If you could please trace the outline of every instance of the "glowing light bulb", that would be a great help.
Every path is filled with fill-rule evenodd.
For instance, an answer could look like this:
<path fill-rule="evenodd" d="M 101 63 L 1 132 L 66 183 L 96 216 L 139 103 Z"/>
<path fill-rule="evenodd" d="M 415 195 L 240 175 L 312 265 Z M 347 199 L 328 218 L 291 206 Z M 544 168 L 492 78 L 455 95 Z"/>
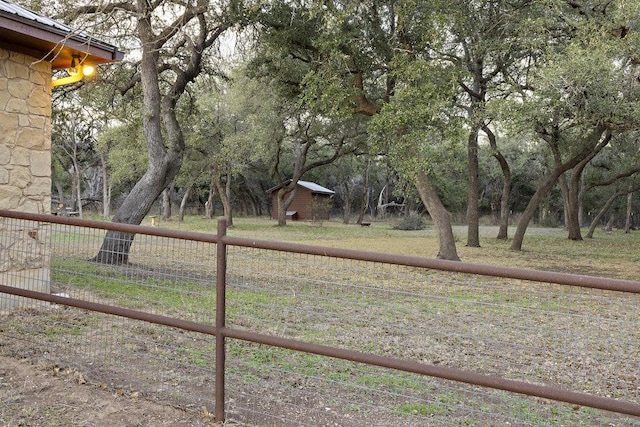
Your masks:
<path fill-rule="evenodd" d="M 86 76 L 90 76 L 94 74 L 95 74 L 95 67 L 91 65 L 84 65 L 82 68 L 83 75 Z"/>

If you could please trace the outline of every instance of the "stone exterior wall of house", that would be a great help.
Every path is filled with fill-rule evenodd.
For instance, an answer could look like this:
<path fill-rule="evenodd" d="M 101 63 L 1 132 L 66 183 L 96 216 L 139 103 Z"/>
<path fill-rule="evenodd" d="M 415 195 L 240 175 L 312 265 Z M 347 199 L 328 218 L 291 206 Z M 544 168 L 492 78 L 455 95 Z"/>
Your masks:
<path fill-rule="evenodd" d="M 50 213 L 51 205 L 51 66 L 48 62 L 0 48 L 0 209 L 37 213 Z M 50 291 L 49 254 L 50 230 L 48 225 L 27 221 L 19 221 L 0 217 L 0 284 L 46 292 Z M 34 303 L 20 298 L 0 294 L 0 312 L 13 307 Z"/>

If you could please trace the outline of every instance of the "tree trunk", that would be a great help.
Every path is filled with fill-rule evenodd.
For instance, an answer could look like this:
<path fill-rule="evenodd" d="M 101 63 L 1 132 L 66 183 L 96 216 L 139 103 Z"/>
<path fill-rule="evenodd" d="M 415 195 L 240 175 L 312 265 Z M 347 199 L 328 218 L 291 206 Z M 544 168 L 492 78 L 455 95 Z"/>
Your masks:
<path fill-rule="evenodd" d="M 387 200 L 384 200 L 384 204 L 383 202 L 383 198 L 385 195 L 385 191 L 387 187 L 387 184 L 385 184 L 379 194 L 376 208 L 376 212 L 380 219 L 385 220 L 386 218 L 386 212 Z"/>
<path fill-rule="evenodd" d="M 617 190 L 609 199 L 594 219 L 587 234 L 587 238 L 592 238 L 595 229 L 603 217 L 609 210 L 616 198 L 623 195 L 627 194 L 627 218 L 625 226 L 625 233 L 628 225 L 630 230 L 630 222 L 631 210 L 630 205 L 631 201 L 631 197 L 633 193 L 640 190 L 640 185 L 635 185 L 631 184 L 626 191 Z M 606 231 L 611 231 L 613 226 L 614 215 L 612 214 L 605 228 Z"/>
<path fill-rule="evenodd" d="M 173 181 L 179 171 L 185 146 L 184 136 L 176 114 L 178 101 L 189 83 L 195 80 L 201 70 L 203 54 L 231 24 L 225 23 L 210 31 L 206 28 L 202 10 L 188 9 L 184 11 L 184 20 L 178 21 L 175 27 L 156 30 L 153 20 L 158 14 L 156 9 L 160 4 L 143 0 L 136 0 L 134 3 L 136 24 L 135 28 L 141 50 L 141 57 L 139 65 L 139 78 L 141 86 L 142 106 L 141 112 L 143 133 L 147 144 L 148 166 L 147 170 L 128 195 L 114 216 L 113 222 L 132 224 L 140 224 L 161 192 Z M 166 45 L 175 41 L 174 35 L 180 27 L 189 25 L 189 43 L 184 44 L 186 60 L 172 68 L 173 82 L 163 78 L 164 95 L 160 88 L 160 73 L 162 69 L 160 62 L 160 53 Z M 94 261 L 106 263 L 128 263 L 129 251 L 135 234 L 109 231 L 106 235 L 98 254 L 94 257 Z"/>
<path fill-rule="evenodd" d="M 530 200 L 518 223 L 511 247 L 512 250 L 521 250 L 525 232 L 531 219 L 533 218 L 535 211 L 538 207 L 543 199 L 555 184 L 558 178 L 563 172 L 561 168 L 555 168 L 551 175 L 546 180 L 541 187 L 538 188 Z"/>
<path fill-rule="evenodd" d="M 344 190 L 343 194 L 344 194 L 343 217 L 343 224 L 349 224 L 350 220 L 351 210 L 351 202 L 352 190 L 351 186 L 346 182 L 343 186 Z"/>
<path fill-rule="evenodd" d="M 582 240 L 581 232 L 578 221 L 577 204 L 572 196 L 565 172 L 557 178 L 560 187 L 563 200 L 564 210 L 564 224 L 568 231 L 568 239 L 578 241 Z M 551 144 L 555 166 L 557 168 L 562 168 L 562 159 L 557 144 Z M 580 172 L 574 169 L 573 174 L 574 175 Z M 577 192 L 575 195 L 575 199 L 577 199 Z"/>
<path fill-rule="evenodd" d="M 579 227 L 581 228 L 585 226 L 585 216 L 583 200 L 584 188 L 585 188 L 584 181 L 584 174 L 582 174 L 580 178 L 578 196 L 578 202 L 579 200 L 578 209 L 578 219 Z"/>
<path fill-rule="evenodd" d="M 103 207 L 103 219 L 108 220 L 110 215 L 111 199 L 111 189 L 108 171 L 108 166 L 106 156 L 104 153 L 100 152 L 100 157 L 102 176 Z"/>
<path fill-rule="evenodd" d="M 178 219 L 180 222 L 184 222 L 184 217 L 186 204 L 189 197 L 190 196 L 192 187 L 187 187 L 185 191 L 185 193 L 182 198 L 179 210 Z"/>
<path fill-rule="evenodd" d="M 79 182 L 78 175 L 76 171 L 76 167 L 72 165 L 72 172 L 71 176 L 72 180 L 71 191 L 71 204 L 70 208 L 73 210 L 77 210 L 78 200 L 78 190 Z"/>
<path fill-rule="evenodd" d="M 362 184 L 363 190 L 359 215 L 356 221 L 357 224 L 362 224 L 369 202 L 369 190 L 368 186 L 369 174 L 370 160 L 368 160 L 364 175 Z"/>
<path fill-rule="evenodd" d="M 566 173 L 559 177 L 558 181 L 560 185 L 562 196 L 563 196 L 565 223 L 568 233 L 568 240 L 583 241 L 579 224 L 578 206 L 577 193 L 571 191 L 570 187 L 566 179 Z"/>
<path fill-rule="evenodd" d="M 620 196 L 620 193 L 616 191 L 607 201 L 598 213 L 592 222 L 586 235 L 587 238 L 593 238 L 593 236 L 595 229 L 600 222 L 604 216 L 609 210 L 613 204 L 616 199 Z M 610 217 L 613 218 L 613 215 Z"/>
<path fill-rule="evenodd" d="M 615 215 L 616 214 L 612 213 L 605 227 L 605 231 L 608 232 L 614 231 L 613 230 L 613 226 L 615 219 Z"/>
<path fill-rule="evenodd" d="M 625 234 L 629 234 L 631 230 L 632 206 L 633 193 L 629 192 L 627 196 L 627 207 L 626 211 L 625 228 Z"/>
<path fill-rule="evenodd" d="M 76 159 L 74 157 L 73 162 L 74 175 L 75 191 L 76 207 L 78 214 L 79 218 L 83 218 L 82 199 L 81 178 L 80 174 L 80 170 Z M 75 157 L 75 150 L 74 155 Z"/>
<path fill-rule="evenodd" d="M 451 222 L 451 215 L 443 205 L 428 176 L 424 171 L 419 171 L 416 176 L 416 185 L 418 192 L 430 215 L 433 220 L 438 234 L 439 244 L 439 251 L 436 257 L 442 259 L 460 261 L 457 252 Z"/>
<path fill-rule="evenodd" d="M 478 149 L 478 129 L 473 129 L 470 134 L 468 140 L 468 191 L 467 222 L 468 228 L 467 243 L 467 247 L 480 247 L 479 228 L 479 172 Z"/>
<path fill-rule="evenodd" d="M 504 164 L 505 168 L 503 168 L 503 185 L 500 206 L 500 216 L 499 231 L 496 239 L 507 239 L 508 235 L 509 215 L 510 211 L 509 207 L 511 183 L 511 171 L 505 159 Z M 501 167 L 503 164 L 501 160 Z M 503 159 L 502 155 L 500 155 Z"/>
<path fill-rule="evenodd" d="M 163 221 L 168 221 L 172 215 L 171 202 L 171 196 L 173 184 L 163 190 L 162 195 L 162 217 Z"/>
<path fill-rule="evenodd" d="M 167 104 L 163 109 L 157 68 L 159 55 L 158 51 L 153 48 L 155 41 L 149 15 L 142 15 L 138 21 L 138 32 L 143 46 L 149 46 L 143 49 L 140 65 L 143 105 L 143 131 L 147 144 L 149 165 L 147 170 L 130 192 L 114 216 L 113 222 L 132 224 L 140 224 L 161 192 L 173 181 L 180 168 L 184 146 L 184 140 L 175 117 L 175 99 L 169 99 Z M 92 260 L 103 263 L 118 264 L 128 263 L 130 248 L 135 234 L 108 230 L 98 253 Z M 165 126 L 169 149 L 165 148 L 165 138 L 163 134 L 163 121 Z M 142 11 L 146 8 L 143 1 L 139 0 L 138 4 Z"/>
<path fill-rule="evenodd" d="M 490 145 L 492 149 L 492 156 L 499 162 L 503 177 L 503 182 L 500 206 L 499 231 L 496 239 L 508 239 L 509 207 L 511 183 L 511 174 L 510 167 L 506 159 L 498 149 L 495 135 L 487 125 L 483 125 L 482 128 L 489 140 Z"/>
<path fill-rule="evenodd" d="M 248 205 L 251 209 L 252 214 L 254 217 L 258 217 L 262 215 L 261 214 L 260 202 L 254 195 L 249 188 L 247 191 L 247 197 L 249 198 Z M 247 215 L 248 213 L 248 207 L 247 209 Z"/>
<path fill-rule="evenodd" d="M 58 195 L 58 200 L 59 204 L 58 209 L 63 208 L 64 208 L 65 204 L 65 199 L 63 187 L 61 183 L 57 179 L 53 178 L 52 180 L 55 188 L 56 188 L 56 192 Z"/>
<path fill-rule="evenodd" d="M 364 186 L 362 195 L 361 204 L 361 208 L 358 217 L 356 221 L 357 224 L 361 224 L 363 221 L 366 214 L 369 203 L 370 195 L 368 186 Z"/>
<path fill-rule="evenodd" d="M 150 166 L 143 176 L 136 184 L 114 216 L 112 222 L 131 224 L 140 224 L 151 208 L 154 202 L 168 184 L 177 174 L 180 162 L 170 154 L 159 160 L 155 159 L 159 164 Z M 130 248 L 134 238 L 135 234 L 113 231 L 107 231 L 100 250 L 93 260 L 97 262 L 112 264 L 121 264 L 128 263 Z"/>
<path fill-rule="evenodd" d="M 568 194 L 567 217 L 568 239 L 576 241 L 583 241 L 580 225 L 580 214 L 579 183 L 582 172 L 579 164 L 572 172 Z"/>
<path fill-rule="evenodd" d="M 216 191 L 215 181 L 212 173 L 209 188 L 209 193 L 207 201 L 205 204 L 205 215 L 207 219 L 213 219 L 214 211 L 214 199 Z"/>
<path fill-rule="evenodd" d="M 214 169 L 213 175 L 213 179 L 216 188 L 221 200 L 223 207 L 224 215 L 226 219 L 228 228 L 233 226 L 232 207 L 230 201 L 228 190 L 223 184 L 221 177 Z M 229 185 L 230 177 L 231 176 L 227 175 L 227 186 Z"/>
<path fill-rule="evenodd" d="M 581 241 L 582 239 L 580 224 L 580 206 L 581 202 L 580 195 L 580 186 L 582 179 L 582 175 L 586 166 L 611 140 L 612 134 L 609 132 L 602 141 L 598 143 L 585 159 L 581 160 L 573 169 L 569 183 L 568 185 L 565 178 L 561 178 L 561 181 L 567 188 L 562 187 L 563 197 L 565 199 L 566 219 L 566 223 L 568 231 L 568 237 L 570 240 Z M 559 154 L 554 153 L 554 156 L 559 156 Z"/>
<path fill-rule="evenodd" d="M 290 185 L 286 185 L 280 188 L 277 193 L 278 215 L 278 226 L 286 226 L 286 214 L 287 210 L 293 201 L 297 190 L 294 183 L 292 189 Z"/>

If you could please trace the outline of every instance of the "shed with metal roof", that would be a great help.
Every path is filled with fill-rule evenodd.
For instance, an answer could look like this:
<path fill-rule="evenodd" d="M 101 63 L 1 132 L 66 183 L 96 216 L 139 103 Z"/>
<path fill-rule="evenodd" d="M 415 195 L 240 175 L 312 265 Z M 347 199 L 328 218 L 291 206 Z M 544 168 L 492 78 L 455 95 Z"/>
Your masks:
<path fill-rule="evenodd" d="M 296 187 L 296 193 L 294 199 L 287 209 L 287 219 L 298 220 L 310 220 L 315 221 L 328 220 L 330 216 L 331 204 L 331 199 L 335 192 L 320 185 L 313 182 L 298 180 Z M 278 219 L 278 206 L 277 193 L 279 189 L 291 182 L 289 179 L 288 181 L 271 188 L 266 192 L 272 195 L 272 219 Z"/>

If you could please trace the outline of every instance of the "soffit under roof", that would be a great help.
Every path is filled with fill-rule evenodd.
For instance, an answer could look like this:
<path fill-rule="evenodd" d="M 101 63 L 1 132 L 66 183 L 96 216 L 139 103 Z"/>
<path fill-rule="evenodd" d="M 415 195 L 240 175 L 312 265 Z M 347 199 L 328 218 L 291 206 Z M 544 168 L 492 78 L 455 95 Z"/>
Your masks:
<path fill-rule="evenodd" d="M 78 31 L 66 25 L 4 0 L 0 0 L 0 47 L 50 61 L 53 69 L 70 67 L 72 56 L 80 56 L 87 64 L 97 64 L 122 60 L 124 54 L 114 46 L 96 39 L 83 32 Z"/>

